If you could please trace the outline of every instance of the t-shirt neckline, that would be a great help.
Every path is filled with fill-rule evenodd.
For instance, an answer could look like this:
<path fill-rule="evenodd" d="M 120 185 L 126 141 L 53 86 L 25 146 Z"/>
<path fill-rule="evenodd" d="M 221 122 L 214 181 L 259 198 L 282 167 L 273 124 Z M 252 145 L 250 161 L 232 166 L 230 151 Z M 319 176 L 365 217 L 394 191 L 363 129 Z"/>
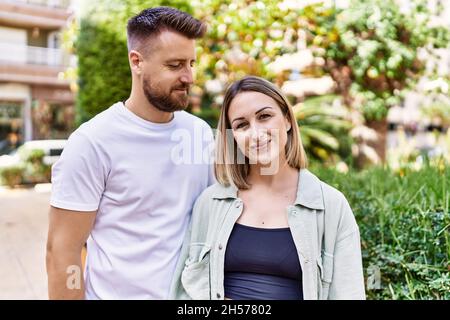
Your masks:
<path fill-rule="evenodd" d="M 146 128 L 154 130 L 165 130 L 171 128 L 175 125 L 177 116 L 177 112 L 173 112 L 173 117 L 169 122 L 165 123 L 157 123 L 146 120 L 137 115 L 130 110 L 126 107 L 123 101 L 121 101 L 116 104 L 116 107 L 120 113 L 135 123 Z"/>

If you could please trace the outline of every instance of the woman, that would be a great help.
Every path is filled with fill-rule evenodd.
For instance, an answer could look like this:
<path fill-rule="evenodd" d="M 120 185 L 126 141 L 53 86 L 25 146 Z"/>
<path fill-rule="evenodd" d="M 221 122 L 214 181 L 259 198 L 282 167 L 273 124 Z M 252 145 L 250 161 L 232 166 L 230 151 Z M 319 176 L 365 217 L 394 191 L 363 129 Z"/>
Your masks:
<path fill-rule="evenodd" d="M 306 169 L 306 158 L 295 117 L 288 102 L 279 89 L 266 80 L 251 76 L 235 82 L 226 92 L 218 126 L 215 171 L 217 182 L 204 191 L 195 203 L 190 229 L 187 234 L 172 286 L 170 297 L 176 299 L 364 299 L 365 295 L 360 246 L 359 230 L 350 207 L 343 194 L 320 180 Z"/>

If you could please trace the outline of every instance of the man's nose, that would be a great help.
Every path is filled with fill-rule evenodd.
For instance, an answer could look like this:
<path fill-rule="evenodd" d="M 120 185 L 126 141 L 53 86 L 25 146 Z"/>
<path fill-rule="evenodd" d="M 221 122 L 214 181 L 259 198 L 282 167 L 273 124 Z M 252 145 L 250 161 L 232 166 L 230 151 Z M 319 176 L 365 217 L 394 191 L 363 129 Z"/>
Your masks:
<path fill-rule="evenodd" d="M 185 84 L 193 84 L 193 72 L 191 67 L 188 67 L 183 73 L 180 78 L 180 81 Z"/>

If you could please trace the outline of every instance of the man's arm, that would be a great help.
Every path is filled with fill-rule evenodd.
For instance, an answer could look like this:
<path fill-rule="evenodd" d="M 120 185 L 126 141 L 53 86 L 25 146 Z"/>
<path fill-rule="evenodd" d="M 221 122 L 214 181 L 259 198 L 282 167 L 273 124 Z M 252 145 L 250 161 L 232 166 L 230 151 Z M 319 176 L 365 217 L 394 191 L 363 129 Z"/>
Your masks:
<path fill-rule="evenodd" d="M 85 299 L 85 291 L 83 271 L 81 260 L 81 255 L 82 249 L 87 239 L 94 224 L 97 211 L 83 212 L 61 209 L 51 206 L 49 217 L 49 229 L 47 243 L 47 249 L 46 262 L 48 278 L 48 285 L 49 299 Z"/>

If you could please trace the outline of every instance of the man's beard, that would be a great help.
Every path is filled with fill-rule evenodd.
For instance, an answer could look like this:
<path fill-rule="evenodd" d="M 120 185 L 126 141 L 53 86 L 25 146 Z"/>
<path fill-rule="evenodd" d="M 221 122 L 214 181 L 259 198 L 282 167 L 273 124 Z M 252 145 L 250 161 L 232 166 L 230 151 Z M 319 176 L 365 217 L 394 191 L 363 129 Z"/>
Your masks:
<path fill-rule="evenodd" d="M 170 89 L 169 93 L 166 94 L 156 89 L 151 87 L 151 82 L 148 78 L 144 78 L 143 85 L 143 90 L 146 97 L 149 103 L 159 110 L 166 112 L 173 112 L 187 109 L 188 103 L 189 85 L 180 85 L 176 87 Z M 186 90 L 187 94 L 183 97 L 173 98 L 170 93 L 177 89 L 181 89 Z"/>

